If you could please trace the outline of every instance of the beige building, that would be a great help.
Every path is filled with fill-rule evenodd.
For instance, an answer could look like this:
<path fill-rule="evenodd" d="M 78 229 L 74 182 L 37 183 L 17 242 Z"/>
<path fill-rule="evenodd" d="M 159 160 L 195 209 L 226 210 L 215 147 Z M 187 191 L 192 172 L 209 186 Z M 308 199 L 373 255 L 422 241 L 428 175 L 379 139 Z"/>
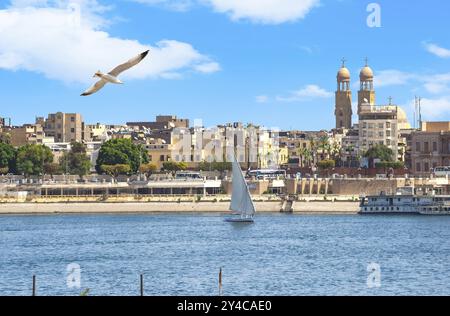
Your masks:
<path fill-rule="evenodd" d="M 450 131 L 450 122 L 448 121 L 444 122 L 444 121 L 440 122 L 422 122 L 422 125 L 421 130 L 424 132 L 446 132 Z"/>
<path fill-rule="evenodd" d="M 412 151 L 411 155 L 412 163 L 412 170 L 415 175 L 429 176 L 433 170 L 430 169 L 442 166 L 450 166 L 450 132 L 412 132 Z"/>
<path fill-rule="evenodd" d="M 392 105 L 382 106 L 363 105 L 360 110 L 359 127 L 359 152 L 362 154 L 372 147 L 378 144 L 384 145 L 391 149 L 394 153 L 393 159 L 397 160 L 399 156 L 399 147 L 400 141 L 399 134 L 401 129 L 407 129 L 409 125 L 406 118 L 406 114 L 400 107 Z"/>
<path fill-rule="evenodd" d="M 84 135 L 83 140 L 91 142 L 92 141 L 96 142 L 97 141 L 103 141 L 107 140 L 108 136 L 107 135 L 108 130 L 106 125 L 98 123 L 96 124 L 88 124 L 84 125 Z"/>
<path fill-rule="evenodd" d="M 152 130 L 161 130 L 177 128 L 189 128 L 189 120 L 187 119 L 178 118 L 174 115 L 158 115 L 155 122 L 143 122 L 145 121 L 137 122 L 127 122 L 126 125 L 130 127 L 135 127 L 139 129 L 146 128 Z"/>
<path fill-rule="evenodd" d="M 422 131 L 415 131 L 411 133 L 411 164 L 412 170 L 415 175 L 429 176 L 432 168 L 435 168 L 441 166 L 450 166 L 450 122 L 422 122 Z"/>
<path fill-rule="evenodd" d="M 196 168 L 200 162 L 205 161 L 211 162 L 215 161 L 219 162 L 232 160 L 232 155 L 235 153 L 238 160 L 244 169 L 269 168 L 274 168 L 278 166 L 280 161 L 286 161 L 286 151 L 279 148 L 277 132 L 250 125 L 244 127 L 242 123 L 234 123 L 210 128 L 206 128 L 198 126 L 190 129 L 186 128 L 179 128 L 172 131 L 172 136 L 170 141 L 172 150 L 171 159 L 178 162 L 184 161 L 191 168 Z"/>
<path fill-rule="evenodd" d="M 145 147 L 148 153 L 149 161 L 149 162 L 153 164 L 158 168 L 156 169 L 161 170 L 163 167 L 164 162 L 167 162 L 171 160 L 171 145 L 167 144 L 165 144 L 159 143 L 161 144 L 151 144 L 145 145 Z"/>
<path fill-rule="evenodd" d="M 44 130 L 46 135 L 54 137 L 56 143 L 60 143 L 76 141 L 81 142 L 83 139 L 84 125 L 83 120 L 81 114 L 73 113 L 66 113 L 58 112 L 54 114 L 49 114 L 45 121 Z"/>
<path fill-rule="evenodd" d="M 399 150 L 399 145 L 403 145 L 403 140 L 399 137 L 401 129 L 402 130 L 411 128 L 404 110 L 398 106 L 392 104 L 381 106 L 375 104 L 375 92 L 373 83 L 374 77 L 372 69 L 367 65 L 360 71 L 360 87 L 358 104 L 359 126 L 359 140 L 358 149 L 359 155 L 362 155 L 373 146 L 379 144 L 384 145 L 391 149 L 394 154 L 393 159 L 397 160 L 403 156 L 402 150 Z"/>
<path fill-rule="evenodd" d="M 9 133 L 10 133 L 10 141 L 12 146 L 18 147 L 23 146 L 29 144 L 43 144 L 44 136 L 45 138 L 43 128 L 40 124 L 26 124 L 20 127 L 12 128 Z"/>

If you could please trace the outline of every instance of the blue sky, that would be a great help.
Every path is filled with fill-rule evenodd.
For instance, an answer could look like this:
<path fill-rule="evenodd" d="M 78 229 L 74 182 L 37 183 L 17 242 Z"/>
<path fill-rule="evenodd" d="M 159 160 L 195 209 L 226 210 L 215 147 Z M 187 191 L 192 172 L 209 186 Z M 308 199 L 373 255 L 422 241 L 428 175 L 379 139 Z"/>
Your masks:
<path fill-rule="evenodd" d="M 206 126 L 235 121 L 252 122 L 270 127 L 306 130 L 331 129 L 334 125 L 334 92 L 336 88 L 336 75 L 343 56 L 352 74 L 353 100 L 357 101 L 358 75 L 366 56 L 376 76 L 377 103 L 386 104 L 389 96 L 407 111 L 412 122 L 414 95 L 423 97 L 423 117 L 428 120 L 450 120 L 450 41 L 448 37 L 450 2 L 438 0 L 418 1 L 396 0 L 377 1 L 381 9 L 381 28 L 372 28 L 367 26 L 367 5 L 375 1 L 355 0 L 160 0 L 3 0 L 0 5 L 0 79 L 1 83 L 0 116 L 12 118 L 14 124 L 33 122 L 34 117 L 57 111 L 82 113 L 87 123 L 123 123 L 127 121 L 152 120 L 159 114 L 172 114 L 191 119 L 202 119 Z M 95 81 L 92 76 L 96 70 L 108 71 L 112 67 L 147 48 L 152 49 L 149 57 L 123 77 L 125 86 L 108 85 L 98 93 L 85 98 L 78 96 Z"/>

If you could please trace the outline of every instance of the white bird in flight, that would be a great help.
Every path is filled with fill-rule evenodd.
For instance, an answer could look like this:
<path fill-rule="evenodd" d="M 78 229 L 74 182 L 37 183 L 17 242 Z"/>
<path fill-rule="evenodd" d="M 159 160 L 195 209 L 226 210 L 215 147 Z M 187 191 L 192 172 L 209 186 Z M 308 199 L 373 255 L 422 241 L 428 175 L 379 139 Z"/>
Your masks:
<path fill-rule="evenodd" d="M 93 77 L 97 77 L 102 78 L 83 93 L 82 92 L 81 96 L 87 96 L 95 93 L 104 87 L 106 83 L 120 84 L 124 83 L 118 79 L 117 76 L 141 62 L 148 54 L 149 50 L 144 52 L 124 63 L 116 67 L 111 71 L 107 74 L 105 74 L 100 71 L 96 72 Z"/>

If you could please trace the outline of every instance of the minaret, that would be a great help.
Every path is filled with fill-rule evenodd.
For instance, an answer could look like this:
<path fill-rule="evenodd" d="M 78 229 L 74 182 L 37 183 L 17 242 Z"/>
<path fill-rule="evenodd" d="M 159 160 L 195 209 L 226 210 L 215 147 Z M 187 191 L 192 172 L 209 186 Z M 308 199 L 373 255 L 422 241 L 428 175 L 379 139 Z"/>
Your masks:
<path fill-rule="evenodd" d="M 345 66 L 345 58 L 342 61 L 342 66 L 337 75 L 337 89 L 335 99 L 336 101 L 335 106 L 336 128 L 343 128 L 350 129 L 352 126 L 352 94 L 350 88 L 350 74 L 349 70 Z"/>
<path fill-rule="evenodd" d="M 371 105 L 375 105 L 375 94 L 373 82 L 374 76 L 372 69 L 368 65 L 368 60 L 366 57 L 366 63 L 365 67 L 361 69 L 360 76 L 360 89 L 358 93 L 358 115 L 360 114 L 362 105 L 368 104 Z"/>

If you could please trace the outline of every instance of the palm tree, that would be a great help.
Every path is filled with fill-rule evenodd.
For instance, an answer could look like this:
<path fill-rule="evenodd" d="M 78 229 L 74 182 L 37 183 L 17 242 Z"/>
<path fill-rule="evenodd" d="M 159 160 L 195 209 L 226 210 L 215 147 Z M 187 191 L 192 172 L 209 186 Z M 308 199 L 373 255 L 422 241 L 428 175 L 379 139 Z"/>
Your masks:
<path fill-rule="evenodd" d="M 322 155 L 322 159 L 326 159 L 330 152 L 331 148 L 330 144 L 329 143 L 329 137 L 326 135 L 319 137 L 319 142 L 318 147 L 321 151 Z"/>
<path fill-rule="evenodd" d="M 300 156 L 300 160 L 299 163 L 301 168 L 303 168 L 303 164 L 305 155 L 305 151 L 307 150 L 306 148 L 301 146 L 301 144 L 298 144 L 297 147 L 297 151 L 299 158 Z"/>
<path fill-rule="evenodd" d="M 303 152 L 305 162 L 307 162 L 307 166 L 310 167 L 311 167 L 311 162 L 313 158 L 313 155 L 311 150 L 307 148 L 304 148 L 304 154 Z"/>
<path fill-rule="evenodd" d="M 339 143 L 335 142 L 333 142 L 333 145 L 331 147 L 331 153 L 332 159 L 336 161 L 337 162 L 342 160 L 341 151 L 342 153 L 342 148 Z"/>
<path fill-rule="evenodd" d="M 317 152 L 318 147 L 317 144 L 313 138 L 310 138 L 309 140 L 309 144 L 310 148 L 309 148 L 311 155 L 312 161 L 315 166 L 316 162 Z"/>

